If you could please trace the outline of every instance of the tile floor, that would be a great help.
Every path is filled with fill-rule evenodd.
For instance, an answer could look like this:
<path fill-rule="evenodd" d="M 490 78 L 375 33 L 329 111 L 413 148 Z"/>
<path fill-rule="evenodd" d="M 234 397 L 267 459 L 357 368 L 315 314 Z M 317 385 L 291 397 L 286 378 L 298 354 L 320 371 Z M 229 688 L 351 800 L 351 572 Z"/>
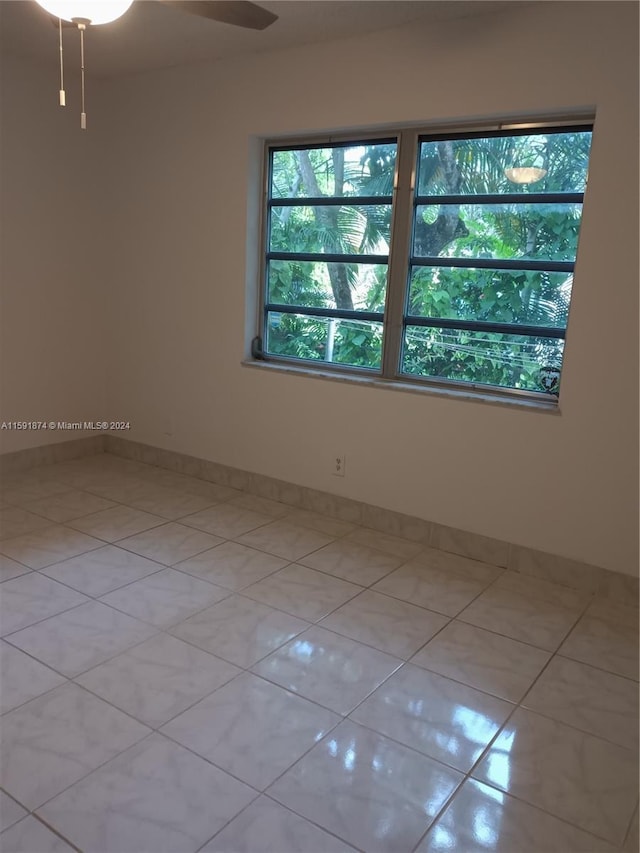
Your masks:
<path fill-rule="evenodd" d="M 340 851 L 558 853 L 638 850 L 638 610 L 559 586 L 306 511 L 103 454 L 7 477 L 0 492 L 0 616 L 1 734 L 0 848 L 6 853 L 80 850 L 89 853 L 336 853 Z"/>

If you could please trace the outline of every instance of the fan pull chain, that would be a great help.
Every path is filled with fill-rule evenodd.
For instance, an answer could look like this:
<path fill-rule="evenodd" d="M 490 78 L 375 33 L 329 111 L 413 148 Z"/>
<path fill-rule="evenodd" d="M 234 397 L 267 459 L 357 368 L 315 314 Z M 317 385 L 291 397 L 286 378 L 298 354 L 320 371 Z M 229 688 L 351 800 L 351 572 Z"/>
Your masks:
<path fill-rule="evenodd" d="M 84 51 L 84 32 L 87 26 L 83 23 L 78 23 L 78 28 L 80 32 L 81 60 L 81 123 L 80 121 L 81 129 L 86 130 L 85 92 L 85 74 Z"/>
<path fill-rule="evenodd" d="M 59 17 L 59 43 L 60 65 L 60 79 L 59 102 L 59 106 L 66 106 L 66 96 L 64 86 L 64 77 L 63 54 L 63 36 L 62 19 Z"/>

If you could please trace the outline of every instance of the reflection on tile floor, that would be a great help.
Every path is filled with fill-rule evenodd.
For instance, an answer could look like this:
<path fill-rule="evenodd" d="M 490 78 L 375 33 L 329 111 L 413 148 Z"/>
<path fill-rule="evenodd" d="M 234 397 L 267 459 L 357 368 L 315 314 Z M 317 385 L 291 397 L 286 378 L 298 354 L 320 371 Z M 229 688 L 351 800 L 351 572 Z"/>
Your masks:
<path fill-rule="evenodd" d="M 117 457 L 100 455 L 13 475 L 3 489 L 0 525 L 0 726 L 1 742 L 0 847 L 6 853 L 223 853 L 473 853 L 609 853 L 638 850 L 638 611 L 559 586 L 322 515 Z"/>

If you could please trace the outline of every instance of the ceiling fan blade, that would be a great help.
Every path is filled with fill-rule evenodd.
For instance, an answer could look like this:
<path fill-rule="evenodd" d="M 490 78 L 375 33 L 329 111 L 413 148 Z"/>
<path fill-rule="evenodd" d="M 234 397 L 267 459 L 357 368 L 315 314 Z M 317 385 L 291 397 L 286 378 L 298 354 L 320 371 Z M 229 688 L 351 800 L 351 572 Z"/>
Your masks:
<path fill-rule="evenodd" d="M 164 4 L 194 15 L 237 26 L 258 30 L 265 29 L 277 20 L 278 16 L 254 3 L 243 0 L 161 0 Z"/>

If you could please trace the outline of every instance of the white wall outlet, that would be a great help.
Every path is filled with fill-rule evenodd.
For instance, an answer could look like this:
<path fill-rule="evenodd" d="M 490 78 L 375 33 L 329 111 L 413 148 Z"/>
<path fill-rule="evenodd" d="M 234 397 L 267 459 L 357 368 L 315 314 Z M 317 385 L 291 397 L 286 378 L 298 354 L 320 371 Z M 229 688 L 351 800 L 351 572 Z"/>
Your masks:
<path fill-rule="evenodd" d="M 346 458 L 344 454 L 336 454 L 333 459 L 333 468 L 332 473 L 334 476 L 338 476 L 345 477 L 346 462 Z"/>

